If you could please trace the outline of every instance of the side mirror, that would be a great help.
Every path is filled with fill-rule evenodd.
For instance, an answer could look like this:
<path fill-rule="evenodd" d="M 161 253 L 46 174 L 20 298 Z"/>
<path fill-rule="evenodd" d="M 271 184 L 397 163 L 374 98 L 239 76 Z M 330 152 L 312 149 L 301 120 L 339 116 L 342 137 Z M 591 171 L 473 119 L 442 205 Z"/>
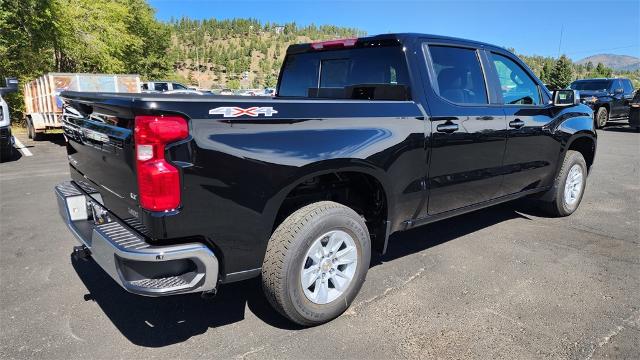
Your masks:
<path fill-rule="evenodd" d="M 12 77 L 9 77 L 5 78 L 6 83 L 5 87 L 0 87 L 0 92 L 5 93 L 16 92 L 18 89 L 18 82 L 17 78 Z"/>
<path fill-rule="evenodd" d="M 623 88 L 617 88 L 614 90 L 614 94 L 616 95 L 623 94 L 624 92 Z"/>
<path fill-rule="evenodd" d="M 576 90 L 565 89 L 561 90 L 555 90 L 553 93 L 553 106 L 567 106 L 576 105 L 580 103 L 579 92 Z"/>

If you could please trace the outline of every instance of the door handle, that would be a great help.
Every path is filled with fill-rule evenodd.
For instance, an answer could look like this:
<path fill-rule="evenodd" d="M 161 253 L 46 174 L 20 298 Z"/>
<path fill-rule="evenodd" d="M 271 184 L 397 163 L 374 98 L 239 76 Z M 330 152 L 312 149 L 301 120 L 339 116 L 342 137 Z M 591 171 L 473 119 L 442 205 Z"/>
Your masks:
<path fill-rule="evenodd" d="M 509 126 L 512 128 L 518 129 L 524 126 L 525 124 L 522 120 L 518 119 L 512 120 L 514 121 L 509 122 Z"/>
<path fill-rule="evenodd" d="M 457 124 L 451 123 L 447 123 L 443 124 L 439 124 L 436 128 L 438 132 L 451 133 L 456 131 L 460 128 L 459 127 Z"/>

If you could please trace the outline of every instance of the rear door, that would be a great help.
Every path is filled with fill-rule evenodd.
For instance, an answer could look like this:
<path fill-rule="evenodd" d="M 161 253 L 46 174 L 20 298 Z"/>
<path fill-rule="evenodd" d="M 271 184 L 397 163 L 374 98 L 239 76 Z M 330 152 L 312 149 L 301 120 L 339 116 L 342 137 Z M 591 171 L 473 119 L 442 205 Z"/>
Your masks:
<path fill-rule="evenodd" d="M 549 102 L 550 97 L 539 80 L 533 76 L 523 63 L 509 53 L 496 50 L 486 51 L 490 65 L 489 70 L 492 86 L 496 87 L 500 101 L 506 117 L 507 126 L 506 147 L 504 159 L 504 174 L 503 183 L 500 195 L 507 195 L 548 185 L 552 179 L 556 162 L 560 153 L 560 143 L 554 139 L 549 126 L 552 119 L 553 107 Z"/>
<path fill-rule="evenodd" d="M 502 179 L 500 171 L 502 164 L 506 138 L 505 134 L 506 128 L 505 117 L 501 107 L 495 104 L 495 95 L 488 90 L 483 69 L 484 65 L 480 50 L 474 46 L 446 43 L 438 41 L 423 43 L 423 50 L 427 60 L 429 84 L 425 87 L 429 106 L 431 133 L 431 153 L 428 178 L 429 196 L 427 211 L 421 216 L 438 214 L 493 199 L 498 196 Z"/>
<path fill-rule="evenodd" d="M 623 85 L 621 79 L 615 79 L 612 83 L 610 91 L 612 98 L 610 118 L 615 118 L 623 116 L 626 116 L 626 108 L 625 104 L 626 102 Z M 622 90 L 622 93 L 618 92 L 618 93 L 615 92 Z"/>

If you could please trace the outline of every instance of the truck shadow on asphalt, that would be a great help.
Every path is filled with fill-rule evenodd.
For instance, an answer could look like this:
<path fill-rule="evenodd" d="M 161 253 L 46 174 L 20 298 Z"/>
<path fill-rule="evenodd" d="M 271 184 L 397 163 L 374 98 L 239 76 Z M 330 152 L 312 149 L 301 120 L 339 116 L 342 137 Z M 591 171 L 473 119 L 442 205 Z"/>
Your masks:
<path fill-rule="evenodd" d="M 628 126 L 608 126 L 601 129 L 608 132 L 613 132 L 632 133 L 636 133 L 640 131 L 636 128 L 632 128 Z"/>
<path fill-rule="evenodd" d="M 14 146 L 12 150 L 10 155 L 7 158 L 3 159 L 2 160 L 0 163 L 7 163 L 17 161 L 24 156 L 21 153 L 18 148 Z"/>
<path fill-rule="evenodd" d="M 66 141 L 64 135 L 61 133 L 47 133 L 41 135 L 41 139 L 37 140 L 38 141 L 32 140 L 35 144 L 37 144 L 43 142 L 49 142 L 56 145 L 61 146 L 66 146 Z"/>
<path fill-rule="evenodd" d="M 136 345 L 148 347 L 161 347 L 185 341 L 194 336 L 207 332 L 209 328 L 216 328 L 232 324 L 253 316 L 270 325 L 282 329 L 295 330 L 302 329 L 285 319 L 272 309 L 263 295 L 259 279 L 253 279 L 242 282 L 224 285 L 219 289 L 219 293 L 214 299 L 204 299 L 197 294 L 153 298 L 134 295 L 127 292 L 118 286 L 92 259 L 76 259 L 71 256 L 72 265 L 89 292 L 85 297 L 85 301 L 95 301 L 112 322 L 127 339 Z M 422 251 L 484 228 L 515 218 L 529 218 L 524 214 L 541 215 L 526 202 L 519 201 L 511 204 L 505 204 L 392 235 L 387 252 L 384 256 L 374 254 L 371 263 L 372 267 L 396 261 L 407 255 Z"/>

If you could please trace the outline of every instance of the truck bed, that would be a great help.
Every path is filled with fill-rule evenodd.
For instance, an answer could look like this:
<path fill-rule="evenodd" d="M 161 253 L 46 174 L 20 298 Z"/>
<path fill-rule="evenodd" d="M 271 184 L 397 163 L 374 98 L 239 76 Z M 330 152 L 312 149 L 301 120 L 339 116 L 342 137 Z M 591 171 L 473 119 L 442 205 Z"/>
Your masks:
<path fill-rule="evenodd" d="M 415 184 L 425 175 L 425 169 L 413 166 L 417 162 L 426 163 L 424 148 L 425 114 L 414 101 L 294 99 L 262 97 L 96 93 L 63 92 L 62 96 L 69 107 L 66 113 L 64 128 L 67 139 L 72 179 L 77 183 L 85 184 L 97 190 L 105 207 L 116 217 L 126 223 L 137 224 L 135 230 L 152 242 L 177 242 L 196 236 L 212 248 L 224 249 L 223 253 L 247 260 L 225 265 L 224 274 L 260 266 L 261 258 L 255 258 L 256 244 L 266 245 L 280 202 L 304 174 L 329 172 L 332 167 L 365 168 L 383 179 L 389 179 L 388 187 L 396 194 L 417 205 L 423 196 Z M 134 119 L 140 115 L 170 115 L 182 116 L 188 121 L 189 137 L 168 147 L 166 157 L 180 172 L 182 197 L 181 205 L 174 211 L 155 213 L 142 209 L 139 203 L 135 162 Z M 398 219 L 410 218 L 412 214 L 399 214 Z M 222 217 L 238 220 L 233 222 L 223 221 Z"/>

